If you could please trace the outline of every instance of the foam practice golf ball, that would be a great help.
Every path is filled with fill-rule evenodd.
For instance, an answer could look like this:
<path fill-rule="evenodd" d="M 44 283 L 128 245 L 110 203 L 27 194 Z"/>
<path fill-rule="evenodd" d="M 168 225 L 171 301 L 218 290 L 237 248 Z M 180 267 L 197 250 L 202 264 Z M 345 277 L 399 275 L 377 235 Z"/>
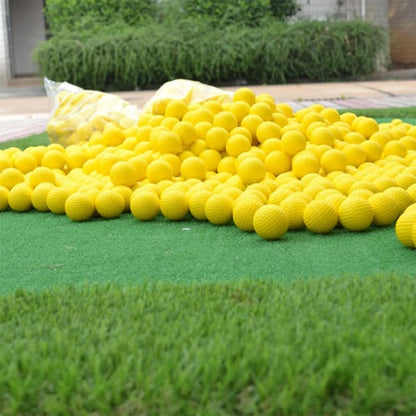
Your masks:
<path fill-rule="evenodd" d="M 148 221 L 153 219 L 159 214 L 160 210 L 160 202 L 159 198 L 156 193 L 149 190 L 142 190 L 138 189 L 131 195 L 130 200 L 130 209 L 133 216 L 139 220 L 144 221 Z"/>
<path fill-rule="evenodd" d="M 31 210 L 32 205 L 31 197 L 32 195 L 32 191 L 31 187 L 24 183 L 18 183 L 9 191 L 8 196 L 8 204 L 12 210 L 19 212 L 23 212 Z"/>
<path fill-rule="evenodd" d="M 160 209 L 163 216 L 172 221 L 176 221 L 184 219 L 187 214 L 189 210 L 189 205 L 187 197 L 185 193 L 181 191 L 177 190 L 168 190 L 161 193 L 160 204 Z"/>
<path fill-rule="evenodd" d="M 334 229 L 337 224 L 338 220 L 338 214 L 336 210 L 332 204 L 327 201 L 322 199 L 323 200 L 314 200 L 310 202 L 306 205 L 303 213 L 303 217 L 305 225 L 307 229 L 314 233 L 321 234 L 326 234 L 330 232 Z"/>
<path fill-rule="evenodd" d="M 259 208 L 256 212 L 253 219 L 253 226 L 255 231 L 258 235 L 264 239 L 269 240 L 275 240 L 279 239 L 286 233 L 288 229 L 289 223 L 288 219 L 283 209 L 276 205 L 267 204 Z"/>
<path fill-rule="evenodd" d="M 254 226 L 253 224 L 254 216 L 258 209 L 264 205 L 262 201 L 257 198 L 244 197 L 237 200 L 234 207 L 233 212 L 233 221 L 236 227 L 243 231 L 250 232 L 254 232 Z"/>
<path fill-rule="evenodd" d="M 349 196 L 340 204 L 338 213 L 340 221 L 343 227 L 350 231 L 363 231 L 367 229 L 371 224 L 374 217 L 374 213 L 372 208 L 370 202 L 363 198 L 359 197 Z"/>
<path fill-rule="evenodd" d="M 65 212 L 68 217 L 72 220 L 77 222 L 80 221 L 85 221 L 90 219 L 94 213 L 95 207 L 94 203 L 90 196 L 85 193 L 79 192 L 75 192 L 66 199 L 65 204 Z"/>
<path fill-rule="evenodd" d="M 413 236 L 413 229 L 416 222 L 416 204 L 411 206 L 399 216 L 395 225 L 395 232 L 398 239 L 404 246 L 411 248 L 415 247 Z"/>
<path fill-rule="evenodd" d="M 95 200 L 95 206 L 98 213 L 101 217 L 109 219 L 119 217 L 123 212 L 125 207 L 125 203 L 124 199 L 120 193 L 113 189 L 101 191 L 96 197 Z"/>
<path fill-rule="evenodd" d="M 215 194 L 209 197 L 205 204 L 205 213 L 207 220 L 213 224 L 219 225 L 223 225 L 228 224 L 231 220 L 233 211 L 234 201 L 229 195 L 218 193 L 220 194 Z"/>

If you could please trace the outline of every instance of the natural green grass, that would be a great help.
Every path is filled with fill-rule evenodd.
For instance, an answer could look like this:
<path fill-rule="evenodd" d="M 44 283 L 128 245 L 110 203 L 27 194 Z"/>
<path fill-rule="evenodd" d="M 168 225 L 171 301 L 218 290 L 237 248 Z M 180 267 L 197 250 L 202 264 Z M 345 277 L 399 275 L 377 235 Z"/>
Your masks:
<path fill-rule="evenodd" d="M 238 283 L 180 286 L 164 283 L 150 283 L 123 288 L 116 285 L 71 287 L 36 294 L 20 291 L 0 299 L 0 372 L 0 415 L 135 415 L 194 415 L 365 416 L 408 416 L 416 413 L 416 362 L 414 358 L 416 343 L 416 282 L 414 278 L 390 275 L 383 277 L 299 280 L 288 285 L 269 280 L 245 280 Z"/>

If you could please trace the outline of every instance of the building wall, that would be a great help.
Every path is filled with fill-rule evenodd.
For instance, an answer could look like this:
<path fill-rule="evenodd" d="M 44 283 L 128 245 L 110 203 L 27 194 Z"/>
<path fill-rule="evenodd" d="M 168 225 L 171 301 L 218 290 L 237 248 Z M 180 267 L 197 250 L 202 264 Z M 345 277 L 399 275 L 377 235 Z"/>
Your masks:
<path fill-rule="evenodd" d="M 382 27 L 388 32 L 389 30 L 389 21 L 388 17 L 389 7 L 389 0 L 297 0 L 299 5 L 301 6 L 301 10 L 296 17 L 298 19 L 311 19 L 322 20 L 331 19 L 343 21 L 360 20 L 366 21 Z M 381 71 L 385 70 L 387 62 L 384 54 L 381 54 L 377 62 L 377 70 Z M 415 4 L 416 0 L 409 0 Z M 393 0 L 396 1 L 408 1 L 406 0 Z"/>
<path fill-rule="evenodd" d="M 302 7 L 297 17 L 301 18 L 321 20 L 330 19 L 345 20 L 349 21 L 351 20 L 362 19 L 387 28 L 388 26 L 388 0 L 298 0 L 298 4 Z"/>
<path fill-rule="evenodd" d="M 389 28 L 388 12 L 389 8 L 389 0 L 367 0 L 365 6 L 366 20 L 367 20 L 376 25 L 381 26 L 387 29 Z"/>
<path fill-rule="evenodd" d="M 392 61 L 400 66 L 407 67 L 416 67 L 416 0 L 390 0 L 389 5 L 389 10 L 388 14 L 390 30 L 390 53 Z"/>
<path fill-rule="evenodd" d="M 301 10 L 296 17 L 303 19 L 324 20 L 328 18 L 338 17 L 342 20 L 341 11 L 336 0 L 297 0 L 297 2 L 301 8 Z"/>
<path fill-rule="evenodd" d="M 6 9 L 6 0 L 0 0 L 0 87 L 7 86 L 9 77 L 10 77 L 9 70 L 8 43 L 7 32 Z"/>

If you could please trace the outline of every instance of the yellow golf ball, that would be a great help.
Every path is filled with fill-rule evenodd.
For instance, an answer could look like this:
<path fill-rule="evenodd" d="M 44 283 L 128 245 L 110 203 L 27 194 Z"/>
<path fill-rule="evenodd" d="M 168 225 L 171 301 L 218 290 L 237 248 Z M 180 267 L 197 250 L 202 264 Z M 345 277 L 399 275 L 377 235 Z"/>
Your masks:
<path fill-rule="evenodd" d="M 283 209 L 276 205 L 271 204 L 269 205 L 265 205 L 259 208 L 254 215 L 253 220 L 253 224 L 254 230 L 258 235 L 264 239 L 269 240 L 275 240 L 279 239 L 286 233 L 288 229 L 289 223 L 288 219 Z"/>

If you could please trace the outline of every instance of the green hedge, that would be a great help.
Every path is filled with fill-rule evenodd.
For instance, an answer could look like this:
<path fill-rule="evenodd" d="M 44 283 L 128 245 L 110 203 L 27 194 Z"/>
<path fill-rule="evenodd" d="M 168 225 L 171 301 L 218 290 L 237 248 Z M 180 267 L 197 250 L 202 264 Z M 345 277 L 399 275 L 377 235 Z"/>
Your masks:
<path fill-rule="evenodd" d="M 325 81 L 368 74 L 376 69 L 377 60 L 382 56 L 387 56 L 387 37 L 381 28 L 362 21 L 348 22 L 301 22 L 293 24 L 278 22 L 268 22 L 256 28 L 236 25 L 229 25 L 221 29 L 215 29 L 209 24 L 186 19 L 180 25 L 152 24 L 137 28 L 114 26 L 102 31 L 81 32 L 77 34 L 55 36 L 41 44 L 36 51 L 35 57 L 42 75 L 57 81 L 67 81 L 86 88 L 101 90 L 123 90 L 155 88 L 167 81 L 178 78 L 194 79 L 214 85 L 229 84 L 241 79 L 251 84 L 264 83 L 282 83 L 301 80 L 316 81 Z"/>
<path fill-rule="evenodd" d="M 132 26 L 138 26 L 156 18 L 157 10 L 157 2 L 153 0 L 51 0 L 46 0 L 44 10 L 46 20 L 48 24 L 49 32 L 53 34 L 57 34 L 61 32 L 82 30 L 89 27 L 105 25 L 119 21 Z"/>
<path fill-rule="evenodd" d="M 241 24 L 252 27 L 261 25 L 264 18 L 274 18 L 282 21 L 295 14 L 300 8 L 296 0 L 168 0 L 164 2 L 165 6 L 173 2 L 175 10 L 179 12 L 179 16 L 187 17 L 204 20 L 209 19 L 212 24 L 223 26 L 232 23 L 237 24 Z M 172 13 L 173 15 L 177 17 L 178 13 Z"/>
<path fill-rule="evenodd" d="M 82 30 L 87 28 L 105 26 L 120 22 L 133 27 L 139 27 L 150 22 L 157 22 L 176 21 L 189 18 L 205 21 L 209 21 L 216 26 L 224 26 L 231 22 L 251 26 L 258 26 L 265 17 L 283 20 L 295 14 L 300 8 L 295 0 L 82 0 L 46 0 L 44 10 L 50 33 L 54 34 Z"/>

